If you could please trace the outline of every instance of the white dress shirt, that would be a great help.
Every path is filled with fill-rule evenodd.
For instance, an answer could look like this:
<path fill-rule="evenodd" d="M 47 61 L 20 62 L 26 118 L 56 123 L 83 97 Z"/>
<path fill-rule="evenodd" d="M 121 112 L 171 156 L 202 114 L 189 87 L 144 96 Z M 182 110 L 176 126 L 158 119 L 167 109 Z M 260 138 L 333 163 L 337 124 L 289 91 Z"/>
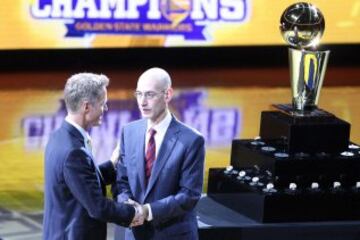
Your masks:
<path fill-rule="evenodd" d="M 156 151 L 155 159 L 157 158 L 159 151 L 160 148 L 165 136 L 167 130 L 169 126 L 172 119 L 172 118 L 171 114 L 167 111 L 165 118 L 162 121 L 155 125 L 150 126 L 150 120 L 148 120 L 146 135 L 145 140 L 145 148 L 144 152 L 146 153 L 147 149 L 147 144 L 149 140 L 150 136 L 150 128 L 154 129 L 156 132 L 155 136 L 154 136 Z"/>

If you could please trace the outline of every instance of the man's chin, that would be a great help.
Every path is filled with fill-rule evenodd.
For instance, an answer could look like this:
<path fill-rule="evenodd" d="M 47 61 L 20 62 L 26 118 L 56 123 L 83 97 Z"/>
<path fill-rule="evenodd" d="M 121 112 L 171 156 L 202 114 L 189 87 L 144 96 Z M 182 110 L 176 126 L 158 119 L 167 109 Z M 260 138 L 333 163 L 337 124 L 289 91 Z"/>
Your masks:
<path fill-rule="evenodd" d="M 102 124 L 102 120 L 100 120 L 96 122 L 92 125 L 95 126 L 100 126 Z"/>
<path fill-rule="evenodd" d="M 142 113 L 142 117 L 144 118 L 148 118 L 147 119 L 151 117 L 151 115 L 150 114 Z"/>

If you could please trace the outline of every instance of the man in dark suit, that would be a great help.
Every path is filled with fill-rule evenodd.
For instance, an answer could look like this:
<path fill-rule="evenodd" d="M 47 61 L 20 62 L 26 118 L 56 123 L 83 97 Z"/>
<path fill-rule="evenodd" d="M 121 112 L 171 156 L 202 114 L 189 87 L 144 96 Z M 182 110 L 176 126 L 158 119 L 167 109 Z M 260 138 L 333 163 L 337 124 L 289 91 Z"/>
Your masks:
<path fill-rule="evenodd" d="M 136 222 L 137 226 L 125 230 L 125 239 L 148 240 L 165 240 L 178 239 L 191 240 L 198 239 L 196 214 L 194 208 L 202 193 L 204 158 L 205 153 L 204 144 L 204 138 L 196 131 L 178 121 L 169 111 L 168 104 L 173 95 L 170 76 L 165 70 L 158 68 L 151 68 L 143 73 L 138 80 L 135 96 L 143 119 L 132 122 L 123 128 L 120 141 L 120 159 L 117 171 L 117 180 L 118 202 L 124 202 L 130 199 L 144 205 L 144 222 Z"/>
<path fill-rule="evenodd" d="M 112 161 L 106 162 L 98 167 L 94 162 L 91 146 L 90 137 L 86 130 L 93 126 L 101 124 L 103 112 L 107 110 L 107 87 L 110 81 L 106 76 L 88 73 L 80 73 L 73 76 L 67 80 L 64 91 L 64 98 L 68 113 L 61 127 L 52 134 L 46 147 L 45 156 L 45 195 L 43 229 L 43 239 L 48 240 L 66 239 L 71 240 L 106 240 L 106 222 L 113 222 L 120 225 L 127 226 L 133 221 L 137 209 L 132 206 L 121 203 L 117 203 L 105 197 L 105 185 L 114 182 L 116 178 L 116 172 Z"/>

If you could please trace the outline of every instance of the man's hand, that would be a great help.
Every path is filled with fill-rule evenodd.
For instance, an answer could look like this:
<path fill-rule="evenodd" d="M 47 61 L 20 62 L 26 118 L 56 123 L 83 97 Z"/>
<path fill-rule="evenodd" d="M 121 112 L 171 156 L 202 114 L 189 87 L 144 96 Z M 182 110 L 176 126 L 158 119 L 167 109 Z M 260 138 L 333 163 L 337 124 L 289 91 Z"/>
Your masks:
<path fill-rule="evenodd" d="M 148 204 L 144 204 L 146 205 L 142 205 L 142 209 L 144 218 L 144 220 L 147 220 L 149 215 L 149 211 Z"/>
<path fill-rule="evenodd" d="M 146 206 L 141 205 L 135 201 L 131 200 L 133 199 L 129 199 L 124 203 L 134 206 L 135 210 L 135 215 L 130 225 L 130 227 L 134 227 L 142 225 L 146 219 L 148 215 L 148 210 Z"/>
<path fill-rule="evenodd" d="M 120 154 L 120 142 L 118 142 L 114 150 L 110 159 L 113 164 L 113 165 L 116 169 L 116 166 L 119 160 Z"/>

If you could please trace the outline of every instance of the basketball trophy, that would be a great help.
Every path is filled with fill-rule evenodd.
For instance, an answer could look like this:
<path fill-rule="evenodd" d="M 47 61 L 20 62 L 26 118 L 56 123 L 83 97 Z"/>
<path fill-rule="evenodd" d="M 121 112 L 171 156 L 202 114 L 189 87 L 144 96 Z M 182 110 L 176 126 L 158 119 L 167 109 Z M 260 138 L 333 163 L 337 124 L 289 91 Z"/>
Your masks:
<path fill-rule="evenodd" d="M 330 51 L 318 51 L 317 49 L 325 29 L 325 20 L 323 15 L 319 9 L 313 4 L 303 2 L 299 2 L 289 6 L 285 9 L 280 18 L 280 31 L 283 38 L 290 46 L 289 51 L 289 56 L 290 78 L 292 97 L 292 104 L 273 104 L 276 110 L 280 110 L 280 112 L 276 111 L 269 112 L 263 111 L 261 117 L 260 136 L 264 138 L 273 139 L 283 139 L 289 153 L 330 152 L 335 152 L 342 151 L 347 148 L 350 128 L 349 124 L 337 118 L 332 114 L 317 107 L 319 98 L 324 79 Z"/>
<path fill-rule="evenodd" d="M 289 111 L 294 114 L 306 114 L 316 109 L 319 100 L 320 92 L 324 78 L 330 51 L 318 51 L 314 50 L 319 44 L 325 28 L 325 20 L 320 10 L 312 4 L 300 2 L 289 6 L 283 13 L 280 20 L 280 31 L 285 41 L 292 46 L 289 51 L 290 76 L 293 100 L 292 103 L 293 111 Z"/>

